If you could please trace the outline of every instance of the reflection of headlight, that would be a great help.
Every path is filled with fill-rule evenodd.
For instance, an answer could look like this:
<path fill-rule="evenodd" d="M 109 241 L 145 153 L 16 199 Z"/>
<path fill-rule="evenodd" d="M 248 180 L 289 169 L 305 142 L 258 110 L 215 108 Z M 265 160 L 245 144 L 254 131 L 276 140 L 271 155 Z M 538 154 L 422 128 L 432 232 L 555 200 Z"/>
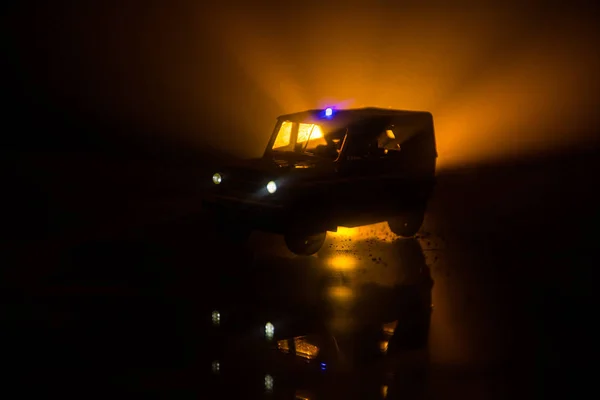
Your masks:
<path fill-rule="evenodd" d="M 268 322 L 265 326 L 265 335 L 268 340 L 270 340 L 273 338 L 274 334 L 274 327 L 272 323 Z"/>
<path fill-rule="evenodd" d="M 212 180 L 214 184 L 220 184 L 222 180 L 222 176 L 218 173 L 216 173 L 212 176 Z"/>
<path fill-rule="evenodd" d="M 275 193 L 277 189 L 277 186 L 275 182 L 273 181 L 271 181 L 267 183 L 266 187 L 267 191 L 271 194 Z"/>
<path fill-rule="evenodd" d="M 268 375 L 265 375 L 264 383 L 265 385 L 265 389 L 267 392 L 271 392 L 273 389 L 274 384 L 274 380 L 272 376 L 267 374 Z"/>

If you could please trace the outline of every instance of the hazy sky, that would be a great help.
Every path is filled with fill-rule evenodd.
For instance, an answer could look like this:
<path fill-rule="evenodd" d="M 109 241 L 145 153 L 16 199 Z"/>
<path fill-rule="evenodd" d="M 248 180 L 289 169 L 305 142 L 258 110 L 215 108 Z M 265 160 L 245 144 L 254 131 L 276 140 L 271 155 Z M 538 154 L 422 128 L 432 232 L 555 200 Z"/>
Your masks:
<path fill-rule="evenodd" d="M 245 6 L 223 1 L 218 6 L 196 1 L 82 1 L 59 1 L 5 15 L 13 22 L 11 62 L 35 88 L 60 96 L 66 104 L 79 104 L 104 115 L 120 115 L 198 145 L 206 141 L 242 155 L 260 155 L 278 114 L 327 105 L 386 107 L 429 110 L 435 117 L 441 165 L 470 162 L 563 146 L 595 134 L 597 125 L 596 109 L 600 99 L 600 42 L 592 3 L 572 1 L 560 10 L 543 2 L 518 2 L 492 7 L 491 2 L 363 1 L 286 3 L 250 2 Z"/>

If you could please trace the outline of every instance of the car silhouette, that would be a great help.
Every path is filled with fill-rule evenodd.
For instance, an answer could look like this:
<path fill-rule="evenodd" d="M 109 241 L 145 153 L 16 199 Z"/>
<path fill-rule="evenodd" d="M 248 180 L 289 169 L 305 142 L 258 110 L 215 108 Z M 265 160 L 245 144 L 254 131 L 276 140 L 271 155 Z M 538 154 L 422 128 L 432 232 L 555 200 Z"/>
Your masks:
<path fill-rule="evenodd" d="M 437 154 L 433 118 L 430 112 L 373 108 L 339 109 L 326 108 L 306 111 L 279 116 L 262 158 L 241 161 L 221 168 L 212 175 L 212 188 L 202 204 L 211 211 L 219 231 L 233 238 L 245 239 L 253 229 L 284 235 L 288 249 L 298 255 L 311 255 L 317 252 L 324 243 L 327 231 L 336 231 L 339 226 L 356 226 L 386 220 L 392 232 L 401 237 L 413 237 L 419 230 L 423 222 L 427 203 L 434 188 Z"/>

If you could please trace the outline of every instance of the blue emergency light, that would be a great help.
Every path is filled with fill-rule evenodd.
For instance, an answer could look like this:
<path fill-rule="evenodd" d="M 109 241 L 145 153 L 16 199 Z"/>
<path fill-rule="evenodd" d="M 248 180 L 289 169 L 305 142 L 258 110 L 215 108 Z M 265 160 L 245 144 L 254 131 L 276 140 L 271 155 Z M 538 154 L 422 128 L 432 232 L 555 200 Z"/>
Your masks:
<path fill-rule="evenodd" d="M 325 111 L 325 116 L 327 117 L 331 117 L 333 113 L 333 109 L 331 108 L 326 108 Z"/>

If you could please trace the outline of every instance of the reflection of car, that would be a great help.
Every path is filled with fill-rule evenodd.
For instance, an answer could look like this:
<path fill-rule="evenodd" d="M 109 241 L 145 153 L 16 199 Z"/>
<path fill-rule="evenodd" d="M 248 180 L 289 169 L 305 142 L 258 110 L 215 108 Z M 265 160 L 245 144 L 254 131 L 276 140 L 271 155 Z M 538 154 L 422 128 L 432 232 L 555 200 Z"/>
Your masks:
<path fill-rule="evenodd" d="M 353 295 L 336 298 L 329 297 L 317 306 L 304 303 L 298 304 L 293 297 L 281 299 L 268 307 L 257 306 L 251 302 L 244 306 L 228 307 L 224 304 L 215 308 L 204 320 L 210 322 L 212 339 L 204 344 L 206 348 L 201 353 L 207 369 L 212 364 L 213 384 L 221 390 L 235 390 L 238 397 L 255 398 L 256 391 L 269 393 L 277 398 L 294 398 L 294 394 L 308 398 L 380 398 L 382 390 L 393 392 L 399 384 L 397 377 L 407 362 L 412 371 L 422 368 L 414 359 L 425 354 L 430 326 L 433 281 L 420 245 L 414 238 L 399 243 L 399 254 L 406 261 L 395 266 L 402 277 L 392 286 L 370 284 L 344 286 L 344 283 L 328 280 L 325 286 L 318 285 L 319 276 L 308 278 L 308 284 L 323 292 L 344 287 Z"/>
<path fill-rule="evenodd" d="M 246 235 L 253 229 L 283 234 L 289 249 L 296 254 L 307 255 L 316 253 L 322 245 L 327 231 L 335 231 L 338 226 L 347 226 L 348 217 L 368 213 L 394 215 L 392 219 L 387 219 L 391 230 L 398 235 L 410 237 L 417 233 L 422 224 L 426 205 L 433 187 L 437 155 L 432 114 L 427 112 L 380 109 L 374 108 L 335 110 L 329 108 L 325 110 L 313 110 L 280 116 L 262 158 L 224 167 L 213 175 L 214 188 L 203 203 L 214 210 L 217 221 L 226 232 Z"/>

